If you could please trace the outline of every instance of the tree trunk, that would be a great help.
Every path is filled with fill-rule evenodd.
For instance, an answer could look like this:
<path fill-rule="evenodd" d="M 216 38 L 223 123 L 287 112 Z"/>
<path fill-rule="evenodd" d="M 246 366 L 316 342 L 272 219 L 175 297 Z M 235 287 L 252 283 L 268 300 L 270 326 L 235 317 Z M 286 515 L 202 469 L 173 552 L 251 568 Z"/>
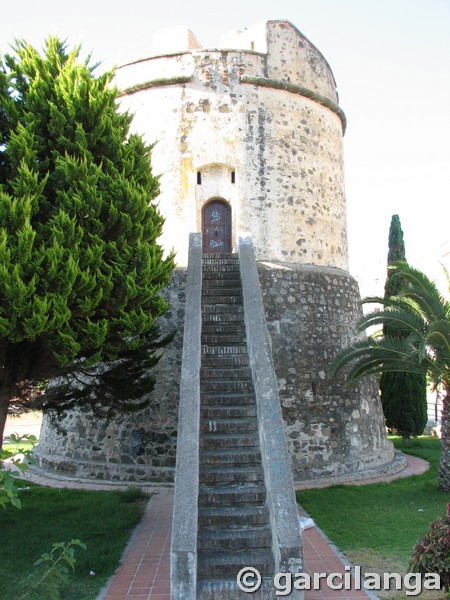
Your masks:
<path fill-rule="evenodd" d="M 0 450 L 3 445 L 3 435 L 7 417 L 8 413 L 8 408 L 10 399 L 10 395 L 9 386 L 0 385 Z"/>
<path fill-rule="evenodd" d="M 450 491 L 450 389 L 446 387 L 445 396 L 443 400 L 443 406 L 441 418 L 441 453 L 438 474 L 438 482 L 441 489 L 445 491 Z"/>
<path fill-rule="evenodd" d="M 15 380 L 15 373 L 10 370 L 6 363 L 0 371 L 2 376 L 0 379 L 0 450 L 3 445 L 3 438 L 4 430 L 8 413 L 8 409 L 10 401 L 14 393 L 16 381 Z"/>

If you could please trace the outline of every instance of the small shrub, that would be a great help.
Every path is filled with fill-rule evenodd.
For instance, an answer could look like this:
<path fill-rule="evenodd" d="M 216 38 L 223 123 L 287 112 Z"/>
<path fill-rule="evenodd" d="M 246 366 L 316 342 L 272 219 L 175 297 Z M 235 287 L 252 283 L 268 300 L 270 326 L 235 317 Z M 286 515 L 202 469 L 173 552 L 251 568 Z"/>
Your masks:
<path fill-rule="evenodd" d="M 24 593 L 20 596 L 19 600 L 61 600 L 61 595 L 60 590 L 61 586 L 68 583 L 69 579 L 69 568 L 74 572 L 76 563 L 75 554 L 75 547 L 86 549 L 86 545 L 76 538 L 70 542 L 66 542 L 54 543 L 50 552 L 45 552 L 35 563 L 35 570 L 24 580 L 20 582 L 21 587 L 25 589 Z"/>
<path fill-rule="evenodd" d="M 121 492 L 121 501 L 125 503 L 129 503 L 144 500 L 148 500 L 148 494 L 141 488 L 137 486 L 129 486 L 125 491 Z"/>
<path fill-rule="evenodd" d="M 21 479 L 21 475 L 28 469 L 28 463 L 33 462 L 31 454 L 33 448 L 37 441 L 36 437 L 30 434 L 21 436 L 12 433 L 9 437 L 5 437 L 6 446 L 0 449 L 0 506 L 5 508 L 8 503 L 18 508 L 22 507 L 18 494 L 17 481 Z M 10 443 L 10 448 L 7 447 Z"/>
<path fill-rule="evenodd" d="M 447 592 L 446 596 L 450 597 L 450 504 L 449 502 L 446 516 L 438 518 L 430 523 L 430 529 L 428 533 L 418 540 L 417 544 L 414 546 L 412 558 L 409 565 L 410 570 L 416 572 L 423 574 L 430 573 L 435 573 L 439 575 L 442 588 Z"/>

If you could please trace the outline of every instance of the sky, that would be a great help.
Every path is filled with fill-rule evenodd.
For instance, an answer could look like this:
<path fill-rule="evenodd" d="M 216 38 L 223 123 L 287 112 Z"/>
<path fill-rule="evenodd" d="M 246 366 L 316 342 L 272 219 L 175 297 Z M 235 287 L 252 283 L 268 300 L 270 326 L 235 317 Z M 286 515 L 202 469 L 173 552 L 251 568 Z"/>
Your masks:
<path fill-rule="evenodd" d="M 251 26 L 267 19 L 291 21 L 323 54 L 332 68 L 337 84 L 341 107 L 346 114 L 348 122 L 344 145 L 350 272 L 359 282 L 362 296 L 382 294 L 385 280 L 389 229 L 392 215 L 398 214 L 402 225 L 408 262 L 434 279 L 442 286 L 443 279 L 439 259 L 450 248 L 450 0 L 228 0 L 214 3 L 206 0 L 146 0 L 78 0 L 69 4 L 58 0 L 23 0 L 19 4 L 1 0 L 0 23 L 0 53 L 8 52 L 14 39 L 24 39 L 40 50 L 49 34 L 65 39 L 70 47 L 79 44 L 101 65 L 98 71 L 151 55 L 153 34 L 161 28 L 182 25 L 192 30 L 204 48 L 218 47 L 222 36 L 233 30 Z"/>

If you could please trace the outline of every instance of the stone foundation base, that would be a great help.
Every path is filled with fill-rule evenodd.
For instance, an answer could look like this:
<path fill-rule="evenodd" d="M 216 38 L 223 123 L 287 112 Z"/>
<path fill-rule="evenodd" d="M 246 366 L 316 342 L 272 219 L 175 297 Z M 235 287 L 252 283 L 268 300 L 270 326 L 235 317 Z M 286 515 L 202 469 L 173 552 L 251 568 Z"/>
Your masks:
<path fill-rule="evenodd" d="M 344 390 L 345 375 L 334 378 L 330 375 L 330 365 L 337 353 L 355 340 L 356 324 L 362 313 L 357 282 L 345 271 L 336 268 L 282 263 L 263 263 L 259 263 L 259 275 L 268 326 L 272 341 L 272 349 L 293 472 L 294 481 L 301 482 L 321 480 L 349 480 L 371 476 L 371 469 L 390 468 L 394 460 L 394 447 L 387 438 L 383 412 L 375 379 L 364 379 L 349 390 Z"/>
<path fill-rule="evenodd" d="M 73 460 L 55 457 L 47 458 L 41 454 L 37 446 L 34 454 L 37 468 L 35 472 L 59 479 L 63 478 L 69 480 L 84 481 L 82 480 L 110 483 L 122 483 L 146 485 L 173 485 L 175 468 L 159 468 L 143 465 L 130 465 L 91 461 Z"/>
<path fill-rule="evenodd" d="M 349 390 L 344 390 L 345 376 L 334 379 L 329 374 L 330 364 L 337 352 L 355 339 L 355 323 L 361 315 L 359 290 L 356 281 L 345 271 L 334 268 L 301 265 L 259 263 L 258 268 L 266 317 L 272 344 L 272 350 L 294 479 L 299 484 L 320 480 L 340 483 L 373 477 L 374 473 L 391 474 L 402 468 L 400 459 L 395 458 L 393 445 L 387 438 L 378 390 L 374 380 L 368 378 Z M 148 408 L 136 414 L 122 415 L 108 421 L 98 419 L 91 415 L 73 411 L 60 421 L 63 434 L 54 428 L 48 418 L 44 418 L 39 444 L 35 451 L 38 466 L 46 471 L 72 478 L 111 481 L 169 484 L 173 482 L 176 452 L 178 407 L 183 335 L 185 271 L 181 270 L 174 273 L 172 284 L 167 291 L 171 309 L 166 315 L 168 329 L 178 326 L 178 332 L 157 367 L 158 382 Z"/>

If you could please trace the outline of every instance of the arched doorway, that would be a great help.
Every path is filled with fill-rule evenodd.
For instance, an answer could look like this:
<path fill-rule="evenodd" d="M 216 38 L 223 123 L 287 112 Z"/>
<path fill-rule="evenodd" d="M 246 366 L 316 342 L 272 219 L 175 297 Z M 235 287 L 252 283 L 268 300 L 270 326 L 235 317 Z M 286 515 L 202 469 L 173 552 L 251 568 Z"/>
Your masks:
<path fill-rule="evenodd" d="M 222 200 L 214 199 L 203 207 L 202 212 L 202 227 L 203 253 L 227 253 L 231 252 L 232 243 L 231 238 L 231 208 L 229 204 Z"/>

